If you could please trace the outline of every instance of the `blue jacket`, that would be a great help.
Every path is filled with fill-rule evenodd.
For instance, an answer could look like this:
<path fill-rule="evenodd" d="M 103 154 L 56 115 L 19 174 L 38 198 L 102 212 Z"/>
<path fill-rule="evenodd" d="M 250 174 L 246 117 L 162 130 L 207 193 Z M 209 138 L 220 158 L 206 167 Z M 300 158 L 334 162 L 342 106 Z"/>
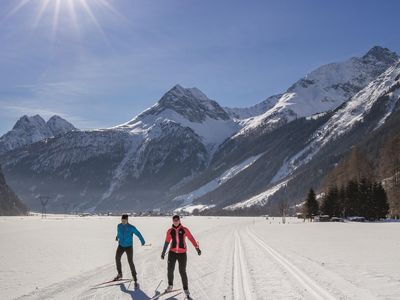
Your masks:
<path fill-rule="evenodd" d="M 117 227 L 117 238 L 120 246 L 125 247 L 129 247 L 133 245 L 133 241 L 132 236 L 134 234 L 138 237 L 142 245 L 142 247 L 145 243 L 145 241 L 143 237 L 136 227 L 128 223 L 124 225 L 124 224 L 120 223 Z"/>

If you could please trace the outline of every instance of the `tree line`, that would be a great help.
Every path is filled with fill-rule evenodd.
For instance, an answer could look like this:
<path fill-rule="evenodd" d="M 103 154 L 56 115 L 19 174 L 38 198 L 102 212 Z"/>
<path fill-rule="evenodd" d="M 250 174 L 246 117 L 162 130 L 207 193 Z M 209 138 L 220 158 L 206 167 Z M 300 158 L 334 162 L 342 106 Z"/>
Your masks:
<path fill-rule="evenodd" d="M 323 195 L 320 202 L 317 201 L 315 193 L 312 188 L 309 192 L 304 207 L 303 215 L 307 218 L 311 218 L 317 215 L 327 215 L 331 217 L 339 217 L 346 218 L 352 216 L 357 216 L 364 217 L 368 220 L 378 220 L 384 218 L 388 215 L 389 207 L 387 195 L 382 183 L 370 181 L 366 178 L 362 178 L 361 180 L 350 180 L 344 185 L 339 187 L 335 185 L 329 187 L 327 191 Z"/>

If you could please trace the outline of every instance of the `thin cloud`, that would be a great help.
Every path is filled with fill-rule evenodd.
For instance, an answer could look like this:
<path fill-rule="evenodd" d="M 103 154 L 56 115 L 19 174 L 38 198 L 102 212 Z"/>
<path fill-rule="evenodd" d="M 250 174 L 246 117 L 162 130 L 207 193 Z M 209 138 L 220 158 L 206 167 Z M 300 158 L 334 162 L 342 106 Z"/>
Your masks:
<path fill-rule="evenodd" d="M 47 119 L 54 115 L 58 115 L 62 117 L 66 116 L 62 113 L 46 109 L 37 108 L 31 107 L 26 106 L 25 104 L 23 105 L 15 105 L 4 103 L 4 101 L 0 101 L 0 105 L 2 106 L 2 110 L 1 114 L 3 115 L 7 115 L 9 117 L 14 116 L 12 117 L 18 118 L 22 116 L 23 115 L 28 115 L 30 116 L 38 114 L 42 116 L 43 118 Z"/>

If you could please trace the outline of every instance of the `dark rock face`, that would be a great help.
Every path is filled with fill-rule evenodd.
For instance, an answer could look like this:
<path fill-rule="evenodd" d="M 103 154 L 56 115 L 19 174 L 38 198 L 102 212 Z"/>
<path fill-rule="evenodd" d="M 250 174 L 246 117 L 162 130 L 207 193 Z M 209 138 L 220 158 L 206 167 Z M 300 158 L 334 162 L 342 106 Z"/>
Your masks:
<path fill-rule="evenodd" d="M 27 213 L 27 209 L 25 205 L 21 202 L 17 196 L 13 191 L 7 184 L 0 167 L 0 215 L 4 216 L 19 215 L 24 215 Z"/>

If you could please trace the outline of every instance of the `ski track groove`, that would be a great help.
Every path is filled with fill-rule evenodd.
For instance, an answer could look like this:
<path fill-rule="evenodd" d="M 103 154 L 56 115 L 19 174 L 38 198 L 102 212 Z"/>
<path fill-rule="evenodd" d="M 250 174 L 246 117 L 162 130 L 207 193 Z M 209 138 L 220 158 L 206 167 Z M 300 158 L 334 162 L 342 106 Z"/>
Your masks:
<path fill-rule="evenodd" d="M 190 260 L 189 270 L 190 274 L 198 274 L 192 279 L 191 277 L 189 284 L 193 283 L 193 289 L 190 289 L 195 300 L 196 299 L 204 299 L 204 291 L 207 291 L 206 296 L 209 299 L 216 299 L 208 295 L 223 294 L 223 299 L 231 299 L 232 275 L 231 265 L 232 259 L 232 251 L 228 251 L 221 256 L 209 256 L 209 249 L 207 247 L 203 248 L 202 247 L 203 253 L 199 258 L 196 254 Z M 217 232 L 213 229 L 204 231 L 197 235 L 202 241 L 208 241 L 203 243 L 206 245 L 214 245 L 217 240 L 219 249 L 233 249 L 232 228 L 232 224 L 225 224 L 219 227 L 222 231 Z"/>
<path fill-rule="evenodd" d="M 275 250 L 258 237 L 256 235 L 248 226 L 247 231 L 250 237 L 258 244 L 277 262 L 293 276 L 304 288 L 314 299 L 329 300 L 335 300 L 336 298 L 331 295 L 331 294 L 318 284 L 305 273 L 298 268 L 280 254 Z"/>
<path fill-rule="evenodd" d="M 335 284 L 335 286 L 341 286 L 340 291 L 337 288 L 335 296 L 340 299 L 356 299 L 371 300 L 377 298 L 371 294 L 371 292 L 360 287 L 355 283 L 348 280 L 344 278 L 340 275 L 325 268 L 321 268 L 321 266 L 314 260 L 299 253 L 293 252 L 299 257 L 306 261 L 308 265 L 312 265 L 314 269 L 314 275 L 319 272 L 323 273 L 324 276 L 328 276 L 327 284 Z M 344 293 L 344 290 L 346 290 L 347 294 Z"/>
<path fill-rule="evenodd" d="M 234 269 L 233 276 L 234 280 L 233 281 L 233 300 L 253 299 L 252 294 L 250 288 L 250 277 L 248 273 L 248 268 L 245 261 L 243 254 L 243 249 L 239 235 L 238 231 L 234 230 L 234 238 L 233 271 Z"/>

